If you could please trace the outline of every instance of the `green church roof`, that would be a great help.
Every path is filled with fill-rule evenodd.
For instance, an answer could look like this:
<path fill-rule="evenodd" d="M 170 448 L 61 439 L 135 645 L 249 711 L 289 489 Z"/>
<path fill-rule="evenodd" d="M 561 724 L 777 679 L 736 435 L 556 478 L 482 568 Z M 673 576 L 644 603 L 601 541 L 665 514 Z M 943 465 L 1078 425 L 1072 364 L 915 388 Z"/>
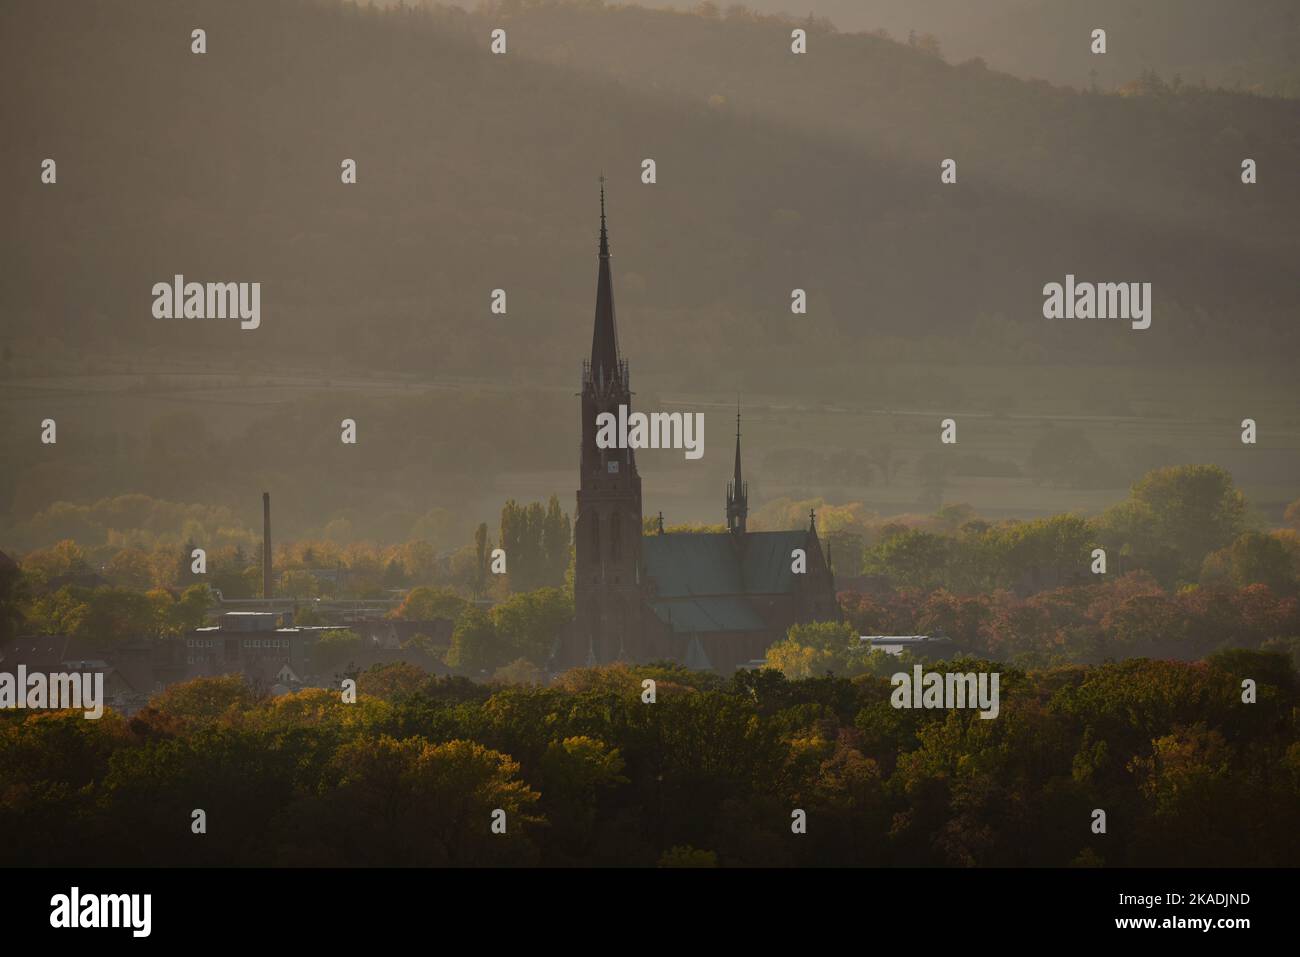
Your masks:
<path fill-rule="evenodd" d="M 763 630 L 768 627 L 745 597 L 716 597 L 679 598 L 652 602 L 650 607 L 660 619 L 671 626 L 676 633 L 742 631 L 746 632 Z"/>
<path fill-rule="evenodd" d="M 748 533 L 739 538 L 731 533 L 680 533 L 645 536 L 642 540 L 642 555 L 645 574 L 656 582 L 656 599 L 708 596 L 751 596 L 789 593 L 794 590 L 791 553 L 794 548 L 807 548 L 808 533 L 804 530 Z"/>

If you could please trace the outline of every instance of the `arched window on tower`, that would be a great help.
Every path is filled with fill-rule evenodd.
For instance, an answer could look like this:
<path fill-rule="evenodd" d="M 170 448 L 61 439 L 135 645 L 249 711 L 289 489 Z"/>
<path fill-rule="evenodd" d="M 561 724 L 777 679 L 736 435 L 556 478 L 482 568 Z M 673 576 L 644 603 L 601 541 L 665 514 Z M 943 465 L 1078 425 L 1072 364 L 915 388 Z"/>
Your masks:
<path fill-rule="evenodd" d="M 600 517 L 598 512 L 592 511 L 590 515 L 591 527 L 591 542 L 594 557 L 599 561 L 600 551 Z"/>
<path fill-rule="evenodd" d="M 622 523 L 618 512 L 613 512 L 610 517 L 611 529 L 610 528 L 611 544 L 611 560 L 620 560 L 621 540 L 621 527 Z"/>

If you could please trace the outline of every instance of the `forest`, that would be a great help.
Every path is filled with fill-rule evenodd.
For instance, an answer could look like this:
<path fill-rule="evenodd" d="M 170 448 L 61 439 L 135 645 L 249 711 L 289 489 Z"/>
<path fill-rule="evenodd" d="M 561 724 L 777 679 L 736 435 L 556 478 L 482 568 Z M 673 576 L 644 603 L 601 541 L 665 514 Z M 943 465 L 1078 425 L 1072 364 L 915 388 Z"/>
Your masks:
<path fill-rule="evenodd" d="M 890 681 L 875 676 L 787 679 L 777 671 L 743 672 L 728 680 L 666 666 L 572 670 L 551 687 L 482 685 L 397 665 L 362 673 L 356 704 L 325 688 L 260 700 L 236 677 L 198 680 L 170 688 L 130 720 L 111 712 L 94 723 L 65 712 L 0 717 L 0 828 L 9 865 L 326 866 L 1080 866 L 1295 866 L 1300 860 L 1300 752 L 1296 671 L 1280 654 L 1234 650 L 1194 663 L 1147 660 L 1023 671 L 1002 666 L 1001 712 L 990 722 L 969 711 L 896 710 L 889 705 Z M 1258 701 L 1242 703 L 1244 678 L 1257 682 Z M 991 663 L 965 658 L 938 667 L 989 668 Z M 194 809 L 206 814 L 206 834 L 191 830 Z M 1090 827 L 1096 809 L 1106 811 L 1105 834 Z M 496 811 L 505 811 L 505 834 L 491 830 Z M 797 810 L 805 813 L 806 834 L 791 830 Z M 644 701 L 644 680 L 656 682 L 654 703 Z"/>

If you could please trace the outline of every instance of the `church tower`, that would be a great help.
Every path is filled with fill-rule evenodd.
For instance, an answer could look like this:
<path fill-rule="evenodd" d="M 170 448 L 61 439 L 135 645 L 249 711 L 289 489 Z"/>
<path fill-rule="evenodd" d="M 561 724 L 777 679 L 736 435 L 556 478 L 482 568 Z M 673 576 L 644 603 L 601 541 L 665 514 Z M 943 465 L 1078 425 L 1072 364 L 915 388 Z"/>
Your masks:
<path fill-rule="evenodd" d="M 608 412 L 620 418 L 620 406 L 625 407 L 624 418 L 632 409 L 628 363 L 619 354 L 616 328 L 602 176 L 598 274 L 595 315 L 590 359 L 583 363 L 581 386 L 581 442 L 580 480 L 575 521 L 575 618 L 570 657 L 578 664 L 602 664 L 617 660 L 635 660 L 640 650 L 642 499 L 641 484 L 633 449 L 602 449 L 597 446 L 597 415 Z"/>
<path fill-rule="evenodd" d="M 742 478 L 740 432 L 740 412 L 738 406 L 737 415 L 735 455 L 733 480 L 728 483 L 726 499 L 726 522 L 728 530 L 734 534 L 742 536 L 746 533 L 747 507 L 748 500 L 747 485 Z"/>

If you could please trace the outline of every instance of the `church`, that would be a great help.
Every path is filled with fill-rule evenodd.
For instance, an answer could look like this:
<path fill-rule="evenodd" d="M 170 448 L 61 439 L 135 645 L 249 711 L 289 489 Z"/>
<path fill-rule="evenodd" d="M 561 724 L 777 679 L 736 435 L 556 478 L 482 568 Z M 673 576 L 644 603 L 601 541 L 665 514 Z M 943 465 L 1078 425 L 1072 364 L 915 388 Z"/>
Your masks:
<path fill-rule="evenodd" d="M 725 533 L 665 533 L 661 515 L 655 532 L 644 533 L 641 481 L 633 448 L 601 448 L 597 441 L 597 416 L 631 406 L 629 365 L 618 346 L 603 187 L 602 183 L 598 273 L 591 353 L 582 366 L 580 478 L 575 519 L 575 619 L 562 637 L 555 664 L 560 668 L 620 662 L 676 661 L 691 668 L 728 674 L 765 655 L 766 649 L 784 637 L 791 624 L 839 618 L 832 571 L 817 535 L 815 513 L 806 529 L 787 531 L 748 531 L 748 489 L 742 475 L 739 412 L 737 418 L 734 474 L 725 494 Z"/>

